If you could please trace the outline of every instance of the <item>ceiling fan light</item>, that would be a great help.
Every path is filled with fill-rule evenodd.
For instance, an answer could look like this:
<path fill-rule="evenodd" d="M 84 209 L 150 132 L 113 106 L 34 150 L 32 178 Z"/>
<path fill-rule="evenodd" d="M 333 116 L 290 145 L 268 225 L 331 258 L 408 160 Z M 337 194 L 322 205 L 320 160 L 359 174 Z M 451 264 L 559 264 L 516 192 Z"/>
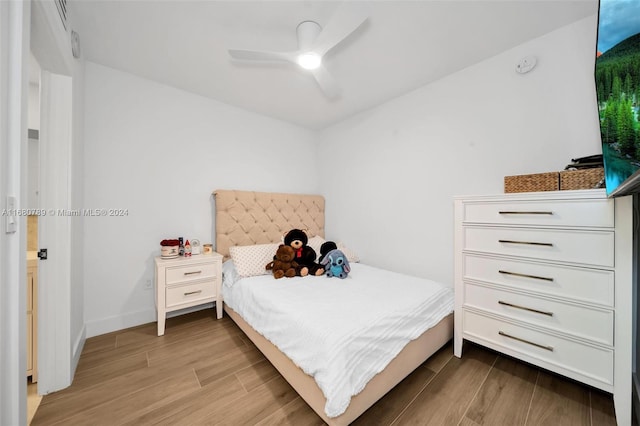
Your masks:
<path fill-rule="evenodd" d="M 297 63 L 303 68 L 309 70 L 317 69 L 321 64 L 321 56 L 312 52 L 301 54 L 297 57 Z"/>

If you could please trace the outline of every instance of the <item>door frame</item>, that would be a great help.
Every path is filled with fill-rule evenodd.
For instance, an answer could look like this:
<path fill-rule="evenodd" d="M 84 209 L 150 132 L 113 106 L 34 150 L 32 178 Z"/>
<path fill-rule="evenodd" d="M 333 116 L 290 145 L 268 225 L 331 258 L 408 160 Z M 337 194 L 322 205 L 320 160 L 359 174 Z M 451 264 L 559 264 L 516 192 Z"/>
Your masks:
<path fill-rule="evenodd" d="M 28 74 L 24 73 L 28 68 L 31 6 L 30 2 L 0 2 L 0 203 L 3 209 L 7 207 L 7 196 L 16 197 L 16 208 L 20 209 L 27 190 L 22 184 L 26 179 Z M 0 217 L 0 339 L 2 345 L 0 359 L 0 424 L 26 424 L 26 217 L 15 214 L 18 224 L 16 232 L 7 232 L 6 217 Z"/>

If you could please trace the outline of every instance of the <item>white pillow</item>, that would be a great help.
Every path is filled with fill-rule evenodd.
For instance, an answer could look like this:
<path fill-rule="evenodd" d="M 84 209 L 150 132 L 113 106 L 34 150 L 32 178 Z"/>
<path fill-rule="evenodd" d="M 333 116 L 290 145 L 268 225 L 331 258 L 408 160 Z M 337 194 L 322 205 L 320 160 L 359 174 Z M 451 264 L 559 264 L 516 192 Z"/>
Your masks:
<path fill-rule="evenodd" d="M 231 287 L 241 278 L 238 273 L 235 267 L 233 260 L 229 259 L 222 264 L 222 268 L 223 284 L 228 287 Z"/>
<path fill-rule="evenodd" d="M 358 255 L 351 249 L 346 247 L 343 242 L 339 242 L 336 244 L 338 249 L 342 251 L 347 258 L 350 263 L 356 263 L 360 262 L 360 259 Z"/>
<path fill-rule="evenodd" d="M 325 239 L 319 236 L 315 236 L 309 239 L 307 245 L 313 249 L 316 253 L 317 257 L 316 256 L 316 261 L 320 256 L 321 252 L 320 251 L 321 246 L 325 241 Z"/>
<path fill-rule="evenodd" d="M 356 263 L 360 261 L 359 256 L 351 249 L 346 247 L 342 242 L 336 243 L 337 248 L 341 250 L 346 256 L 350 263 Z M 316 261 L 320 257 L 321 253 L 321 246 L 326 240 L 319 236 L 314 236 L 308 240 L 308 244 L 307 245 L 314 249 L 317 255 Z"/>
<path fill-rule="evenodd" d="M 273 260 L 273 256 L 275 255 L 279 245 L 278 243 L 271 243 L 269 244 L 263 244 L 244 246 L 233 246 L 229 248 L 230 256 L 233 261 L 239 276 L 246 277 L 261 275 L 271 273 L 265 269 L 266 265 Z"/>

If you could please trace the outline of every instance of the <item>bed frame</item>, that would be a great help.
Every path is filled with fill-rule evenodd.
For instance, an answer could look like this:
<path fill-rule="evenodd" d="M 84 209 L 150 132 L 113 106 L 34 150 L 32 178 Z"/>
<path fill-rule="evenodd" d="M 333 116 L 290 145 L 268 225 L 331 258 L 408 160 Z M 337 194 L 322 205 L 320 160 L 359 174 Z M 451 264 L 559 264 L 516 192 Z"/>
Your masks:
<path fill-rule="evenodd" d="M 310 236 L 318 235 L 324 237 L 324 197 L 316 195 L 310 195 L 221 190 L 214 191 L 215 205 L 216 251 L 225 257 L 229 258 L 229 247 L 236 245 L 244 245 L 279 242 L 283 234 L 293 228 L 306 229 Z M 353 421 L 450 340 L 453 335 L 453 314 L 446 317 L 437 325 L 423 333 L 419 338 L 410 342 L 388 365 L 385 369 L 374 377 L 359 394 L 353 397 L 347 410 L 340 416 L 328 419 L 324 411 L 326 399 L 313 378 L 305 373 L 274 345 L 256 331 L 237 313 L 224 304 L 224 310 L 315 412 L 330 426 L 347 425 Z"/>

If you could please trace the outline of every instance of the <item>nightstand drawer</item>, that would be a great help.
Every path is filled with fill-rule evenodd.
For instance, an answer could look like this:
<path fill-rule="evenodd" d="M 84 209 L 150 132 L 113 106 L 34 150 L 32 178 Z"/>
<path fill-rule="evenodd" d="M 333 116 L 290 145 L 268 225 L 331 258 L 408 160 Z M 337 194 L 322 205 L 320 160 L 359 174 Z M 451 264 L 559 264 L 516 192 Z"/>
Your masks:
<path fill-rule="evenodd" d="M 464 306 L 491 312 L 498 315 L 512 318 L 516 320 L 533 324 L 594 341 L 606 345 L 613 345 L 613 310 L 593 308 L 540 298 L 524 294 L 471 284 L 465 284 Z"/>
<path fill-rule="evenodd" d="M 601 383 L 609 385 L 613 384 L 613 350 L 602 347 L 579 343 L 575 341 L 514 324 L 501 321 L 497 319 L 464 310 L 463 318 L 465 331 L 465 337 L 480 343 L 489 343 L 492 347 L 514 356 L 519 353 L 526 360 L 535 364 L 536 360 L 551 364 L 561 368 L 596 380 Z"/>
<path fill-rule="evenodd" d="M 469 202 L 464 205 L 463 219 L 464 223 L 476 223 L 514 225 L 554 226 L 589 227 L 614 227 L 614 204 L 611 200 L 603 199 L 588 199 L 586 200 L 549 200 L 482 202 L 477 203 Z"/>
<path fill-rule="evenodd" d="M 464 250 L 497 254 L 563 262 L 572 262 L 597 266 L 613 267 L 614 255 L 614 233 L 607 231 L 553 230 L 545 229 L 482 227 L 468 226 L 464 228 Z"/>
<path fill-rule="evenodd" d="M 168 288 L 166 290 L 166 307 L 168 308 L 204 299 L 212 298 L 216 295 L 215 286 L 212 281 L 208 281 L 187 285 Z"/>
<path fill-rule="evenodd" d="M 183 283 L 205 279 L 208 279 L 216 276 L 217 272 L 216 265 L 211 263 L 205 263 L 201 264 L 195 264 L 166 268 L 166 284 L 169 285 L 179 283 Z"/>
<path fill-rule="evenodd" d="M 484 256 L 471 254 L 463 254 L 463 277 L 465 281 L 472 280 L 501 285 L 517 289 L 563 297 L 614 307 L 614 272 L 610 270 L 576 267 L 550 264 L 499 257 Z"/>

